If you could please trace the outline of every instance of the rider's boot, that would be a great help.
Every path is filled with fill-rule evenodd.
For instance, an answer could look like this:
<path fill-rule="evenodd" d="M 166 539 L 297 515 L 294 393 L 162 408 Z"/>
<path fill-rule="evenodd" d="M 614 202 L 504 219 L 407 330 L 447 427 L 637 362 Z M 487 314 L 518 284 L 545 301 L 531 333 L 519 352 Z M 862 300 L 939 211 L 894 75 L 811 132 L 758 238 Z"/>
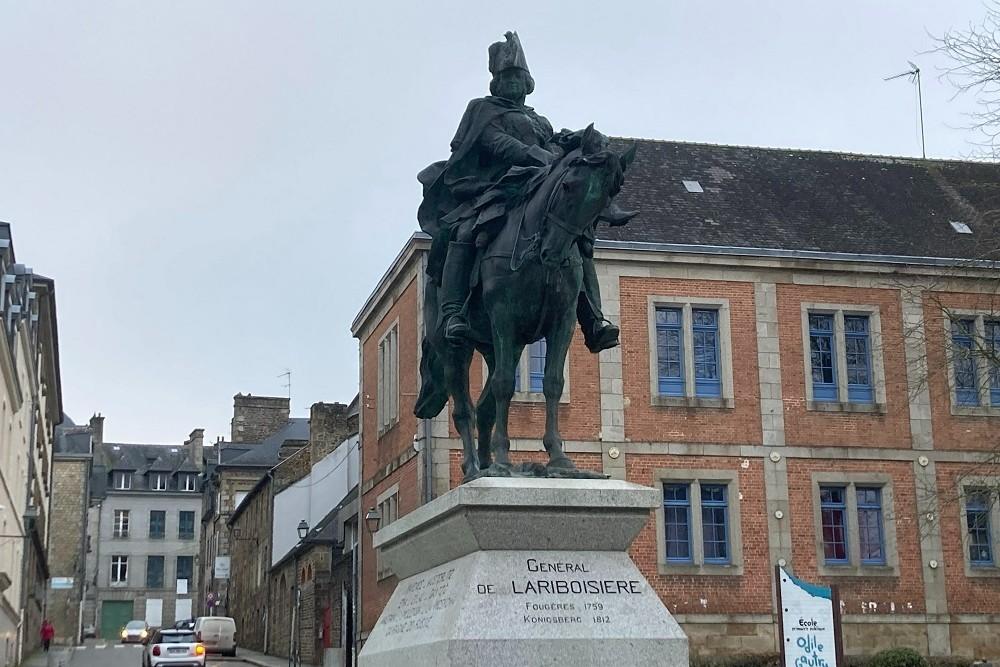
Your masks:
<path fill-rule="evenodd" d="M 593 353 L 618 346 L 620 331 L 618 327 L 604 318 L 600 305 L 600 295 L 599 286 L 593 264 L 593 260 L 585 257 L 583 261 L 584 274 L 583 287 L 578 297 L 577 317 L 583 332 L 586 346 Z"/>
<path fill-rule="evenodd" d="M 443 268 L 442 285 L 441 317 L 444 328 L 444 336 L 449 343 L 459 345 L 467 343 L 472 329 L 462 311 L 469 294 L 469 289 L 472 267 L 475 261 L 477 249 L 473 243 L 457 242 L 450 242 L 447 257 Z"/>

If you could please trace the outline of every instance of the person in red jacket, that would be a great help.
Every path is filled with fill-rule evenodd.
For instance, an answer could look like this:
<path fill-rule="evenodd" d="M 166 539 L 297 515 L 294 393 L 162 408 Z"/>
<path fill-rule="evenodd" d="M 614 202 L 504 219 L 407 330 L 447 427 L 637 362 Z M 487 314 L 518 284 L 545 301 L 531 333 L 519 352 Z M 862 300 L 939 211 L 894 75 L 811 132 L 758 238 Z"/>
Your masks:
<path fill-rule="evenodd" d="M 44 651 L 48 651 L 52 640 L 55 634 L 55 629 L 48 619 L 44 619 L 40 629 L 40 635 L 42 642 Z"/>

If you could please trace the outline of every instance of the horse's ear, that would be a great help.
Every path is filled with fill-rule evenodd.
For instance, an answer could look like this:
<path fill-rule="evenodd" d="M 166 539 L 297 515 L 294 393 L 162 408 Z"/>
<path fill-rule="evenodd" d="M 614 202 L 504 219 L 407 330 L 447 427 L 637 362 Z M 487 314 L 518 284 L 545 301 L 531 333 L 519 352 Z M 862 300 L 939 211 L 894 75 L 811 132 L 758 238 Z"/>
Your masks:
<path fill-rule="evenodd" d="M 595 132 L 593 123 L 590 123 L 585 129 L 582 136 L 581 145 L 585 154 L 589 154 L 594 152 L 594 141 Z"/>
<path fill-rule="evenodd" d="M 630 165 L 634 160 L 638 147 L 637 142 L 633 142 L 619 157 L 621 167 L 623 172 L 627 170 Z"/>

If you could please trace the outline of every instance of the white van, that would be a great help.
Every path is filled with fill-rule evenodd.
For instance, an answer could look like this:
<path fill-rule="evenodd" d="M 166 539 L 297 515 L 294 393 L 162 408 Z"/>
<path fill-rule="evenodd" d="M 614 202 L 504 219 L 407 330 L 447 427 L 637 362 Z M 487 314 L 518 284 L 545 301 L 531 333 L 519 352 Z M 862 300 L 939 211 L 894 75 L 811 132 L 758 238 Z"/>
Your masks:
<path fill-rule="evenodd" d="M 236 631 L 234 618 L 229 617 L 198 617 L 195 622 L 194 629 L 197 640 L 204 645 L 206 652 L 221 653 L 228 656 L 235 656 L 237 649 L 235 636 Z"/>

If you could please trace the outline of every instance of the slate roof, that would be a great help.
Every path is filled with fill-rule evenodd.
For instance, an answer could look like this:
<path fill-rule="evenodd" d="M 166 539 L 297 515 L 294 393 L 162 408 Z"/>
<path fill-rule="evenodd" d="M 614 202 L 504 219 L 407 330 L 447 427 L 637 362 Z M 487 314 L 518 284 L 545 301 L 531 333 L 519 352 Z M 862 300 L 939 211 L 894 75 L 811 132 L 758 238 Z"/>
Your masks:
<path fill-rule="evenodd" d="M 640 215 L 623 227 L 598 226 L 600 240 L 636 244 L 677 244 L 941 258 L 984 259 L 984 246 L 995 253 L 1000 249 L 1000 165 L 993 163 L 920 159 L 799 150 L 716 145 L 639 139 L 613 139 L 617 151 L 636 140 L 638 152 L 617 202 L 625 209 L 640 209 Z M 967 222 L 973 234 L 957 234 L 948 221 Z M 705 192 L 688 192 L 682 180 L 697 181 Z"/>
<path fill-rule="evenodd" d="M 69 416 L 64 413 L 61 422 L 55 429 L 56 438 L 54 452 L 58 454 L 81 455 L 92 455 L 92 430 L 89 425 L 77 426 Z"/>
<path fill-rule="evenodd" d="M 307 442 L 309 438 L 309 419 L 305 417 L 289 418 L 286 425 L 259 443 L 219 443 L 221 450 L 222 465 L 262 467 L 270 467 L 278 463 L 280 450 L 283 444 L 287 441 Z"/>
<path fill-rule="evenodd" d="M 185 447 L 173 445 L 159 445 L 107 442 L 100 449 L 101 461 L 108 470 L 130 470 L 142 475 L 149 471 L 178 472 L 199 472 L 199 468 L 191 462 L 188 456 L 188 451 Z"/>

